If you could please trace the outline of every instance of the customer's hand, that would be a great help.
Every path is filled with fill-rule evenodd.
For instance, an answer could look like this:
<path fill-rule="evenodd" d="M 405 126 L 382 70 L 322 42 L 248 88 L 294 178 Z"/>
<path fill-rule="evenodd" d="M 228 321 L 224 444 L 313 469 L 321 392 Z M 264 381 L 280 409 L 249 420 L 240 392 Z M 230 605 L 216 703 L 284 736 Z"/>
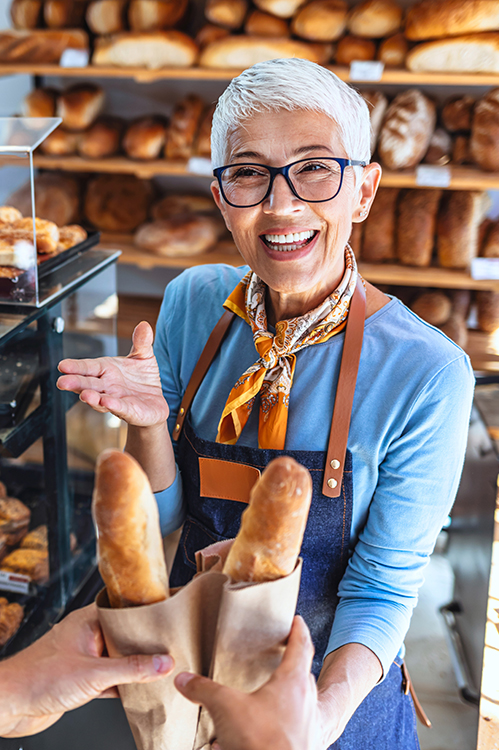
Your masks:
<path fill-rule="evenodd" d="M 0 736 L 15 737 L 30 735 L 45 729 L 54 723 L 67 711 L 81 706 L 95 698 L 117 695 L 116 685 L 137 682 L 150 682 L 166 676 L 173 670 L 173 659 L 168 655 L 137 655 L 119 658 L 103 657 L 104 643 L 97 617 L 97 607 L 93 604 L 85 608 L 72 613 L 39 640 L 23 651 L 0 663 Z"/>
<path fill-rule="evenodd" d="M 100 412 L 110 412 L 131 425 L 142 427 L 147 427 L 162 424 L 166 421 L 169 411 L 167 403 L 163 396 L 158 366 L 153 350 L 153 332 L 151 326 L 143 320 L 135 329 L 132 336 L 132 349 L 126 357 L 102 357 L 94 359 L 66 359 L 59 362 L 58 369 L 63 375 L 57 380 L 57 387 L 62 390 L 72 391 L 79 394 L 81 400 Z"/>
<path fill-rule="evenodd" d="M 294 621 L 282 662 L 269 681 L 254 693 L 248 694 L 218 684 L 209 679 L 183 672 L 174 679 L 177 689 L 187 698 L 206 707 L 214 721 L 216 741 L 213 747 L 223 750 L 316 750 L 320 747 L 320 720 L 315 679 L 310 671 L 314 650 L 308 629 L 302 618 L 297 616 Z"/>

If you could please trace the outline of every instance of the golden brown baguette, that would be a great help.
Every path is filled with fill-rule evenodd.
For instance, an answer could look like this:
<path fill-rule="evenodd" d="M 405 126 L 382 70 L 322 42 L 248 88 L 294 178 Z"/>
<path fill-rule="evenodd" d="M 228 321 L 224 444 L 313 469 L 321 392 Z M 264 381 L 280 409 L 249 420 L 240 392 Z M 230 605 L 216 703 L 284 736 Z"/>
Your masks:
<path fill-rule="evenodd" d="M 308 470 L 289 457 L 283 456 L 271 461 L 251 491 L 250 504 L 243 514 L 240 530 L 231 548 L 223 569 L 234 581 L 260 582 L 274 580 L 288 575 L 294 570 L 300 550 L 310 507 L 312 492 L 312 481 Z"/>
<path fill-rule="evenodd" d="M 168 579 L 160 530 L 157 505 L 146 475 L 140 466 L 130 455 L 113 449 L 102 452 L 97 461 L 95 485 L 92 503 L 92 512 L 97 531 L 99 569 L 106 587 L 111 608 L 119 608 L 151 604 L 165 599 L 169 596 Z"/>

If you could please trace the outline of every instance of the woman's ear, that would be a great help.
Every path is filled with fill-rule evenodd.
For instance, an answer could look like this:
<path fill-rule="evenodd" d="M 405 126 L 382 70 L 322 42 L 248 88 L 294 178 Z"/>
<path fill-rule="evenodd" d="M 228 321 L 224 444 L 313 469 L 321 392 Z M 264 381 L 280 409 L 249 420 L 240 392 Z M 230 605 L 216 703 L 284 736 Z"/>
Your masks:
<path fill-rule="evenodd" d="M 216 204 L 220 211 L 224 219 L 227 228 L 229 232 L 232 232 L 229 220 L 227 214 L 226 205 L 222 198 L 219 187 L 218 183 L 215 179 L 210 186 L 211 191 Z"/>
<path fill-rule="evenodd" d="M 356 191 L 356 200 L 354 210 L 352 216 L 352 222 L 357 223 L 364 221 L 367 217 L 379 186 L 382 172 L 381 166 L 377 163 L 373 162 L 364 167 L 362 174 L 362 181 Z"/>

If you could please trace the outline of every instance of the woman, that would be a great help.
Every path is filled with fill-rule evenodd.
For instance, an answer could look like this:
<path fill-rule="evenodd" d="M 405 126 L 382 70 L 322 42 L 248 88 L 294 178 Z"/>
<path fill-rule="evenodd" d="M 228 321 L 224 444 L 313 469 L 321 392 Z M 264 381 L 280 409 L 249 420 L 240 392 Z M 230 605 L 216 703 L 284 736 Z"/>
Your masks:
<path fill-rule="evenodd" d="M 254 473 L 283 451 L 308 467 L 314 480 L 314 495 L 302 551 L 304 566 L 298 608 L 310 627 L 316 651 L 312 672 L 318 677 L 317 707 L 310 717 L 321 737 L 320 748 L 418 748 L 414 712 L 402 669 L 403 642 L 426 562 L 454 499 L 462 466 L 472 394 L 473 375 L 466 355 L 441 333 L 422 321 L 401 304 L 360 280 L 348 242 L 352 224 L 366 218 L 380 181 L 381 166 L 369 162 L 370 125 L 367 107 L 361 97 L 329 71 L 305 60 L 291 59 L 260 63 L 234 79 L 221 97 L 213 119 L 212 159 L 215 166 L 212 193 L 247 267 L 207 266 L 187 271 L 168 286 L 158 321 L 154 354 L 151 328 L 143 322 L 135 330 L 129 358 L 61 362 L 59 387 L 80 393 L 81 399 L 100 411 L 111 411 L 129 422 L 127 449 L 141 462 L 156 492 L 165 535 L 185 523 L 172 572 L 172 585 L 184 584 L 194 573 L 194 552 L 212 541 L 235 535 Z"/>

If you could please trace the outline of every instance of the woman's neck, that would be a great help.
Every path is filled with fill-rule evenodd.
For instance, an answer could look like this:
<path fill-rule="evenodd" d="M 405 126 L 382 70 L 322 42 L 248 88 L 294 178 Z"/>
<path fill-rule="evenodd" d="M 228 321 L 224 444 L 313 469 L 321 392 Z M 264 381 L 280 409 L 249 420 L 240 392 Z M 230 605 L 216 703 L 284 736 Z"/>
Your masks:
<path fill-rule="evenodd" d="M 337 287 L 341 279 L 341 275 L 333 284 L 329 284 L 327 288 L 307 290 L 306 292 L 298 293 L 282 293 L 274 290 L 267 286 L 266 304 L 267 320 L 269 325 L 275 326 L 278 321 L 302 316 L 320 305 Z"/>

